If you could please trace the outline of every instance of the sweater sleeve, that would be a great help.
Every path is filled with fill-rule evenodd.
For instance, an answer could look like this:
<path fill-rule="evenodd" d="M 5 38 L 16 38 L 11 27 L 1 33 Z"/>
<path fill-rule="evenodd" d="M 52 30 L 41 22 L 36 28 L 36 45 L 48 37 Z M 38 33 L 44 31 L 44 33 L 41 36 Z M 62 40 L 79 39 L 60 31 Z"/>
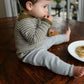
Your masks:
<path fill-rule="evenodd" d="M 27 18 L 27 19 L 20 21 L 20 25 L 19 29 L 20 27 L 19 31 L 20 29 L 20 33 L 24 38 L 28 43 L 29 41 L 29 44 L 39 43 L 37 42 L 44 40 L 46 34 L 48 30 L 48 28 L 52 25 L 48 22 L 50 21 L 42 20 L 40 25 L 37 26 L 35 23 L 34 19 L 35 20 L 36 19 Z"/>

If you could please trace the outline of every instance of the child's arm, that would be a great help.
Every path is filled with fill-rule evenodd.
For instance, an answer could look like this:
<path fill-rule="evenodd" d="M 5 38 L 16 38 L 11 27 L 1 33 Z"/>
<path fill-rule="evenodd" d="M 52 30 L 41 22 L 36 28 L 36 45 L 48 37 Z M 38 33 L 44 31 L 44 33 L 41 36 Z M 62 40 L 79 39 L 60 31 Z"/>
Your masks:
<path fill-rule="evenodd" d="M 47 34 L 49 36 L 54 36 L 59 34 L 58 31 L 54 30 L 50 28 L 49 27 Z M 48 15 L 46 15 L 43 17 L 47 19 L 52 22 L 53 22 L 53 17 L 52 16 L 47 14 Z"/>
<path fill-rule="evenodd" d="M 27 19 L 22 20 L 18 23 L 22 23 L 20 25 L 20 30 L 19 30 L 21 35 L 23 36 L 26 41 L 28 41 L 29 45 L 30 44 L 38 43 L 39 41 L 39 43 L 44 41 L 46 35 L 48 30 L 49 27 L 50 29 L 50 27 L 52 23 L 52 22 L 47 19 L 44 18 L 42 21 L 40 20 L 39 21 L 38 20 L 36 19 L 29 18 Z M 36 26 L 34 25 L 36 25 L 35 21 L 37 21 L 39 22 L 40 21 L 41 21 L 41 23 L 40 25 Z"/>

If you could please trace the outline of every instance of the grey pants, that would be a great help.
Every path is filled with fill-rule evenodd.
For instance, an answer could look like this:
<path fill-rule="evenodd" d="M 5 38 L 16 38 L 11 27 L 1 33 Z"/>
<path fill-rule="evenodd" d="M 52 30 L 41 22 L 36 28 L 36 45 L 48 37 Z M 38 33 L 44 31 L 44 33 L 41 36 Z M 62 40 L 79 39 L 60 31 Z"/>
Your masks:
<path fill-rule="evenodd" d="M 35 49 L 29 53 L 28 54 L 23 60 L 24 63 L 28 63 L 36 66 L 42 66 L 46 67 L 50 70 L 58 74 L 65 75 L 73 76 L 72 75 L 73 69 L 73 65 L 71 65 L 67 63 L 66 63 L 59 58 L 59 57 L 48 51 L 48 50 L 52 45 L 56 45 L 61 43 L 66 42 L 66 35 L 64 34 L 59 35 L 50 37 L 46 37 L 46 40 L 44 44 L 38 48 Z"/>

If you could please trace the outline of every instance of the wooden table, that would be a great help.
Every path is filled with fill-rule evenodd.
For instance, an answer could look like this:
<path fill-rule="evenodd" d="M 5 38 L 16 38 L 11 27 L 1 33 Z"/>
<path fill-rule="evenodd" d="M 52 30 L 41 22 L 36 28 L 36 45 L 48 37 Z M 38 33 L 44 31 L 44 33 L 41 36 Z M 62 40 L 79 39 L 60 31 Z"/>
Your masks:
<path fill-rule="evenodd" d="M 16 49 L 15 51 L 14 35 L 14 28 L 16 20 L 16 17 L 12 17 L 14 18 L 4 18 L 0 19 L 0 84 L 84 84 L 84 77 L 78 78 L 79 79 L 75 79 L 72 77 L 64 76 L 56 74 L 50 71 L 46 68 L 42 67 L 37 67 L 29 64 L 25 64 L 19 61 L 18 60 L 15 53 Z M 68 43 L 64 43 L 59 45 L 55 45 L 50 48 L 49 51 L 57 55 L 63 60 L 68 63 L 71 64 L 77 65 L 84 66 L 84 63 L 80 61 L 77 60 L 70 55 L 67 50 L 68 45 L 72 42 L 79 40 L 84 40 L 84 23 L 73 21 L 68 21 L 68 22 L 70 26 L 72 31 L 71 35 L 71 39 Z M 61 29 L 62 30 L 61 33 L 64 33 L 65 32 L 67 28 L 66 26 L 62 26 Z M 66 25 L 67 25 L 67 21 L 64 21 Z M 61 25 L 60 23 L 59 25 Z"/>

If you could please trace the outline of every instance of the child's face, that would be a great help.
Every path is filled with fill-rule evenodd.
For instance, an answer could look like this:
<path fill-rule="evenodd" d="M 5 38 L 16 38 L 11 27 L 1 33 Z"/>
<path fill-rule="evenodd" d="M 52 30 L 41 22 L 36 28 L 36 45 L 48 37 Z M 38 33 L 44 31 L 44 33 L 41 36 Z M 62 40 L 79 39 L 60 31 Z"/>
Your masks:
<path fill-rule="evenodd" d="M 48 9 L 47 8 L 50 2 L 49 0 L 39 0 L 38 2 L 33 5 L 32 6 L 32 11 L 31 9 L 30 14 L 38 18 L 43 18 L 46 14 L 47 16 Z"/>

